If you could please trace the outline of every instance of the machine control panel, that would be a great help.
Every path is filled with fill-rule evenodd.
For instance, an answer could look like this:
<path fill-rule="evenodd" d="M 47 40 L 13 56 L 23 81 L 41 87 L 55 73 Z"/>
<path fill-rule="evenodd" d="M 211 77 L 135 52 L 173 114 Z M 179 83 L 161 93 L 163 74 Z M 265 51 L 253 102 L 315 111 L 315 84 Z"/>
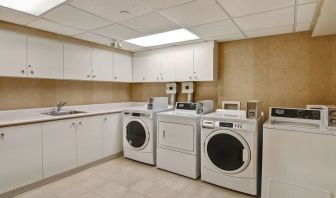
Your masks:
<path fill-rule="evenodd" d="M 205 120 L 203 120 L 202 125 L 203 128 L 224 128 L 241 129 L 247 129 L 249 126 L 246 124 L 234 122 L 217 121 Z"/>
<path fill-rule="evenodd" d="M 132 117 L 147 118 L 151 118 L 151 114 L 145 113 L 131 112 L 125 112 L 123 113 L 124 117 Z"/>
<path fill-rule="evenodd" d="M 197 107 L 197 103 L 180 102 L 179 102 L 177 102 L 176 105 L 176 109 L 181 110 L 191 110 L 196 111 Z"/>
<path fill-rule="evenodd" d="M 312 120 L 321 120 L 321 111 L 319 110 L 303 109 L 285 108 L 271 108 L 271 115 L 272 117 L 291 118 L 303 119 Z"/>

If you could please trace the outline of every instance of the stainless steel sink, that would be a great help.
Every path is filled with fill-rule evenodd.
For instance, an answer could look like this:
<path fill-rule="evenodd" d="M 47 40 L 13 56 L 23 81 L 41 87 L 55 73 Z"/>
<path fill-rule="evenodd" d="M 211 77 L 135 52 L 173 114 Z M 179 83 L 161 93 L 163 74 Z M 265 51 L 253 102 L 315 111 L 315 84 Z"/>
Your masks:
<path fill-rule="evenodd" d="M 68 111 L 54 111 L 43 113 L 41 113 L 45 115 L 56 116 L 60 116 L 69 115 L 78 114 L 85 113 L 87 112 L 79 111 L 72 110 Z"/>

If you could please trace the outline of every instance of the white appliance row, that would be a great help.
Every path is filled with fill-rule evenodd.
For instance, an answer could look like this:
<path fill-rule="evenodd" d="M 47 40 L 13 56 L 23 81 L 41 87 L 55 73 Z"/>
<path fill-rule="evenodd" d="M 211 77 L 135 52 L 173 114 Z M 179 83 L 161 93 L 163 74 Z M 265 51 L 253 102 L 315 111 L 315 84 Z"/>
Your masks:
<path fill-rule="evenodd" d="M 144 107 L 140 109 L 127 109 L 124 113 L 124 156 L 128 158 L 149 164 L 155 165 L 159 168 L 195 179 L 201 176 L 201 179 L 207 182 L 249 194 L 256 195 L 258 192 L 260 180 L 260 160 L 261 138 L 263 118 L 262 114 L 257 113 L 252 115 L 253 118 L 248 118 L 247 114 L 253 110 L 248 111 L 236 110 L 219 110 L 212 114 L 202 115 L 213 111 L 213 101 L 204 101 L 200 103 L 176 103 L 176 108 L 173 112 L 171 109 L 157 110 L 148 110 Z M 261 116 L 254 118 L 255 114 Z"/>

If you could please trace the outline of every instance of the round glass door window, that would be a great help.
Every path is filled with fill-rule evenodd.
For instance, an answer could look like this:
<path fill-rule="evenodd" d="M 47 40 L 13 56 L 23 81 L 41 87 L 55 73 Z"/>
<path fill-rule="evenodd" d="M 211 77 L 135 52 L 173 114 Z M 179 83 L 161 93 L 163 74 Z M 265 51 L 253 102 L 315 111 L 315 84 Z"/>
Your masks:
<path fill-rule="evenodd" d="M 216 133 L 214 135 L 210 136 L 207 142 L 206 147 L 207 156 L 214 166 L 224 172 L 229 173 L 236 173 L 240 172 L 246 168 L 249 162 L 250 154 L 248 146 L 246 142 L 242 137 L 234 135 L 224 132 Z"/>
<path fill-rule="evenodd" d="M 126 138 L 129 144 L 130 145 L 135 148 L 138 149 L 140 149 L 146 146 L 147 140 L 147 132 L 143 124 L 138 121 L 131 121 L 127 124 L 126 128 L 127 132 L 126 133 Z"/>

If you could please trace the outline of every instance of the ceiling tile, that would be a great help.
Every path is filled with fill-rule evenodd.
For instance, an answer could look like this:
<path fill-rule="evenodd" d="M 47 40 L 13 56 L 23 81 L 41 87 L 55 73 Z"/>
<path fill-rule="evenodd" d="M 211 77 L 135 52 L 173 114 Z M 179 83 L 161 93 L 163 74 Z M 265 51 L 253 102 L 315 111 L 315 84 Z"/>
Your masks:
<path fill-rule="evenodd" d="M 249 32 L 245 32 L 246 36 L 249 38 L 261 37 L 264 36 L 275 35 L 288 33 L 292 33 L 293 31 L 293 25 L 290 26 L 278 27 L 277 28 L 267 29 L 255 31 Z"/>
<path fill-rule="evenodd" d="M 91 33 L 81 33 L 83 34 L 79 34 L 74 37 L 84 40 L 89 41 L 96 43 L 103 44 L 108 44 L 112 42 L 112 39 L 104 37 Z"/>
<path fill-rule="evenodd" d="M 260 12 L 263 12 L 276 9 L 292 6 L 295 4 L 295 0 L 217 0 L 228 13 L 233 17 L 237 17 L 241 16 L 248 15 Z"/>
<path fill-rule="evenodd" d="M 17 24 L 22 25 L 26 24 L 36 19 L 37 19 L 37 17 L 17 11 L 0 6 L 0 20 L 9 22 Z"/>
<path fill-rule="evenodd" d="M 143 36 L 143 34 L 122 26 L 118 24 L 114 24 L 114 25 L 109 26 L 99 29 L 95 30 L 94 32 L 100 35 L 115 39 L 124 40 L 125 40 L 137 37 Z"/>
<path fill-rule="evenodd" d="M 191 2 L 176 6 L 176 7 L 169 8 L 161 11 L 164 15 L 173 20 L 177 23 L 182 25 L 185 26 L 194 26 L 224 19 L 227 19 L 228 17 L 220 7 L 214 0 L 196 0 Z"/>
<path fill-rule="evenodd" d="M 213 37 L 206 39 L 206 40 L 210 41 L 214 40 L 220 42 L 229 41 L 238 40 L 245 39 L 245 37 L 242 33 L 239 33 L 235 34 L 224 35 Z"/>
<path fill-rule="evenodd" d="M 313 2 L 317 2 L 320 0 L 296 0 L 296 4 L 303 4 Z"/>
<path fill-rule="evenodd" d="M 244 31 L 253 31 L 272 28 L 287 26 L 295 24 L 294 23 L 294 7 L 289 7 L 291 8 L 287 8 L 279 10 L 252 15 L 236 18 L 234 19 L 238 26 Z"/>
<path fill-rule="evenodd" d="M 297 6 L 297 14 L 296 18 L 297 23 L 302 23 L 311 22 L 313 20 L 315 13 L 317 5 L 317 3 L 310 3 L 312 4 L 308 4 Z"/>
<path fill-rule="evenodd" d="M 144 2 L 148 5 L 154 9 L 162 9 L 171 7 L 188 2 L 192 1 L 193 0 L 141 0 Z"/>
<path fill-rule="evenodd" d="M 155 12 L 153 12 L 150 14 L 139 17 L 127 20 L 120 23 L 125 26 L 145 34 L 151 34 L 167 31 L 182 28 L 166 18 Z"/>
<path fill-rule="evenodd" d="M 43 16 L 43 17 L 55 22 L 65 25 L 83 30 L 90 30 L 94 29 L 111 24 L 111 22 L 102 18 L 88 13 L 79 9 L 66 5 L 64 5 L 49 12 L 44 15 Z"/>
<path fill-rule="evenodd" d="M 311 25 L 310 21 L 309 23 L 305 23 L 297 24 L 295 30 L 295 32 L 308 31 L 310 30 Z"/>
<path fill-rule="evenodd" d="M 51 22 L 45 19 L 39 19 L 35 21 L 32 21 L 34 22 L 28 24 L 28 26 L 34 28 L 43 30 L 55 33 L 66 35 L 75 35 L 80 33 L 84 31 L 82 31 L 77 29 L 71 28 L 62 25 L 56 24 L 58 23 Z"/>
<path fill-rule="evenodd" d="M 225 21 L 220 21 L 202 25 L 196 26 L 189 28 L 190 30 L 201 38 L 205 39 L 206 38 L 213 37 L 221 35 L 227 35 L 240 33 L 239 29 L 236 26 L 231 20 L 223 20 Z"/>
<path fill-rule="evenodd" d="M 112 21 L 118 22 L 138 16 L 146 14 L 152 11 L 149 7 L 139 0 L 75 0 L 70 4 L 77 7 L 95 14 L 102 17 L 106 18 Z M 128 14 L 124 14 L 120 12 L 122 11 L 127 11 L 130 13 Z"/>

